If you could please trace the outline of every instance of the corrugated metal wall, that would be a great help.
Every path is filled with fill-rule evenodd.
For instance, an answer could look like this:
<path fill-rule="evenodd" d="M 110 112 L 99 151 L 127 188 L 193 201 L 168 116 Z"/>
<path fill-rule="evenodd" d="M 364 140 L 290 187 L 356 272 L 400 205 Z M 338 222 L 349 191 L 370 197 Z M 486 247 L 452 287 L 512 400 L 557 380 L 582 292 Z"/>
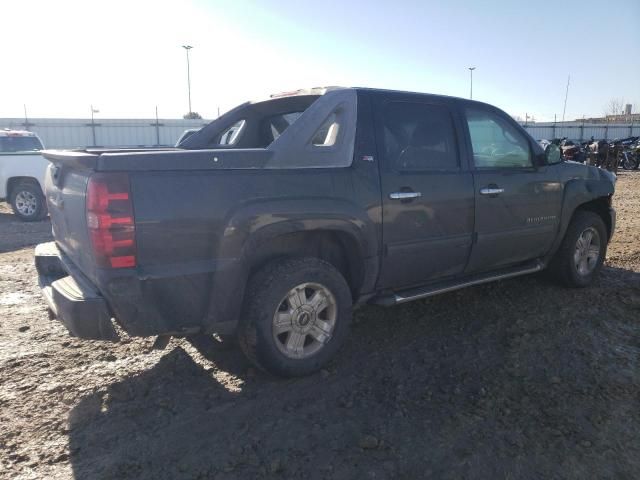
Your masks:
<path fill-rule="evenodd" d="M 591 124 L 576 122 L 556 123 L 551 122 L 549 123 L 538 123 L 531 125 L 523 125 L 532 136 L 537 140 L 559 138 L 565 137 L 575 140 L 587 140 L 592 136 L 596 139 L 603 139 L 612 140 L 618 138 L 624 138 L 632 136 L 640 136 L 640 124 Z"/>
<path fill-rule="evenodd" d="M 159 146 L 173 146 L 185 129 L 198 128 L 207 124 L 209 120 L 160 119 L 156 127 L 156 119 L 95 119 L 92 129 L 91 119 L 43 119 L 35 118 L 28 121 L 28 130 L 36 132 L 42 139 L 47 148 L 80 148 L 92 146 L 117 147 Z M 640 124 L 583 124 L 579 122 L 554 123 L 550 122 L 523 125 L 536 140 L 566 137 L 579 140 L 588 139 L 592 136 L 597 139 L 610 139 L 640 136 Z M 25 129 L 25 120 L 22 118 L 0 118 L 0 128 Z M 92 138 L 95 129 L 95 144 Z"/>
<path fill-rule="evenodd" d="M 46 148 L 81 148 L 93 146 L 114 147 L 165 146 L 173 146 L 177 140 L 186 129 L 197 128 L 207 124 L 209 120 L 159 119 L 156 127 L 156 119 L 95 119 L 92 127 L 91 119 L 69 119 L 36 118 L 28 120 L 27 129 L 37 133 L 43 141 Z M 0 128 L 25 129 L 25 118 L 0 118 Z"/>

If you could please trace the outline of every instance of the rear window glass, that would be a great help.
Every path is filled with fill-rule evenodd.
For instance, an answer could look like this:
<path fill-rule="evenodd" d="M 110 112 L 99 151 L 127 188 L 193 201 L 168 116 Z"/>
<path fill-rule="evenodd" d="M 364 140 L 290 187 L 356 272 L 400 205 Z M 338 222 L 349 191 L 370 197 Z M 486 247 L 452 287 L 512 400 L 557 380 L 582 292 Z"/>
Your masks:
<path fill-rule="evenodd" d="M 228 128 L 222 133 L 218 142 L 219 145 L 234 145 L 237 141 L 246 124 L 246 120 L 240 120 Z"/>
<path fill-rule="evenodd" d="M 286 129 L 290 126 L 302 115 L 303 111 L 298 111 L 275 115 L 265 118 L 263 128 L 263 132 L 267 135 L 263 142 L 267 145 L 271 143 L 281 135 L 283 134 Z"/>
<path fill-rule="evenodd" d="M 340 125 L 337 114 L 334 112 L 323 124 L 317 131 L 312 140 L 312 145 L 317 146 L 326 147 L 333 146 L 336 142 L 340 129 Z"/>
<path fill-rule="evenodd" d="M 6 137 L 0 137 L 0 152 L 19 152 L 38 151 L 43 149 L 42 145 L 37 137 L 23 136 L 8 136 Z"/>

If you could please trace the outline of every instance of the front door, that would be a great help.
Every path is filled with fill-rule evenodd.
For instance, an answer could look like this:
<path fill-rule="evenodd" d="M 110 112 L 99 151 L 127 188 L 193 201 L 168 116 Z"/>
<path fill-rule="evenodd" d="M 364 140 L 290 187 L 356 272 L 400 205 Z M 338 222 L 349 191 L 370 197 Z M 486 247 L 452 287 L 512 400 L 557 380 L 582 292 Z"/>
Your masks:
<path fill-rule="evenodd" d="M 475 218 L 476 239 L 466 273 L 475 273 L 515 264 L 543 256 L 550 248 L 557 232 L 561 202 L 561 185 L 550 167 L 536 164 L 528 136 L 510 119 L 496 111 L 479 107 L 466 108 L 465 113 L 473 161 L 473 173 L 476 199 Z"/>
<path fill-rule="evenodd" d="M 457 138 L 454 118 L 445 103 L 427 103 L 418 97 L 396 95 L 374 97 L 376 128 L 381 174 L 384 252 L 379 287 L 392 289 L 420 285 L 436 279 L 462 274 L 469 257 L 473 233 L 474 207 L 473 178 L 465 163 L 461 165 L 460 145 Z"/>

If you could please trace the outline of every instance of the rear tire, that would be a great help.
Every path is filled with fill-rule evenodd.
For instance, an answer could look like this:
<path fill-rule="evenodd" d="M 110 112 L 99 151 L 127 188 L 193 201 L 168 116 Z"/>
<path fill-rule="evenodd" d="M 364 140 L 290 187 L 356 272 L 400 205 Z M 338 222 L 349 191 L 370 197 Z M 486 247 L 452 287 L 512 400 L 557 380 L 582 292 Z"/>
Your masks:
<path fill-rule="evenodd" d="M 340 272 L 330 264 L 317 258 L 294 258 L 272 261 L 251 277 L 246 291 L 244 312 L 239 326 L 238 337 L 240 346 L 249 359 L 258 367 L 277 376 L 287 377 L 308 375 L 322 368 L 340 349 L 348 335 L 352 313 L 352 299 L 349 287 Z"/>
<path fill-rule="evenodd" d="M 34 181 L 22 181 L 13 186 L 10 193 L 9 199 L 13 212 L 20 220 L 29 222 L 43 220 L 48 214 L 45 198 L 39 185 Z"/>
<path fill-rule="evenodd" d="M 578 210 L 571 221 L 561 245 L 550 265 L 551 272 L 564 286 L 582 288 L 588 286 L 598 274 L 605 259 L 608 239 L 606 226 L 600 216 L 590 211 Z"/>

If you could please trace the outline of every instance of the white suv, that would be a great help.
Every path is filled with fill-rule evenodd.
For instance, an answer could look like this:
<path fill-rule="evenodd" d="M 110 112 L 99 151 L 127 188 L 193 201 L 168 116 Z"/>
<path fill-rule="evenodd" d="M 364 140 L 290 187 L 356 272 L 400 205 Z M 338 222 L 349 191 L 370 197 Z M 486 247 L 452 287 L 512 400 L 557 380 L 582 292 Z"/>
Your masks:
<path fill-rule="evenodd" d="M 16 216 L 25 221 L 34 221 L 43 219 L 47 214 L 47 208 L 42 186 L 48 162 L 39 153 L 44 148 L 40 139 L 35 133 L 27 131 L 4 129 L 0 129 L 0 200 L 5 199 L 10 203 Z"/>

